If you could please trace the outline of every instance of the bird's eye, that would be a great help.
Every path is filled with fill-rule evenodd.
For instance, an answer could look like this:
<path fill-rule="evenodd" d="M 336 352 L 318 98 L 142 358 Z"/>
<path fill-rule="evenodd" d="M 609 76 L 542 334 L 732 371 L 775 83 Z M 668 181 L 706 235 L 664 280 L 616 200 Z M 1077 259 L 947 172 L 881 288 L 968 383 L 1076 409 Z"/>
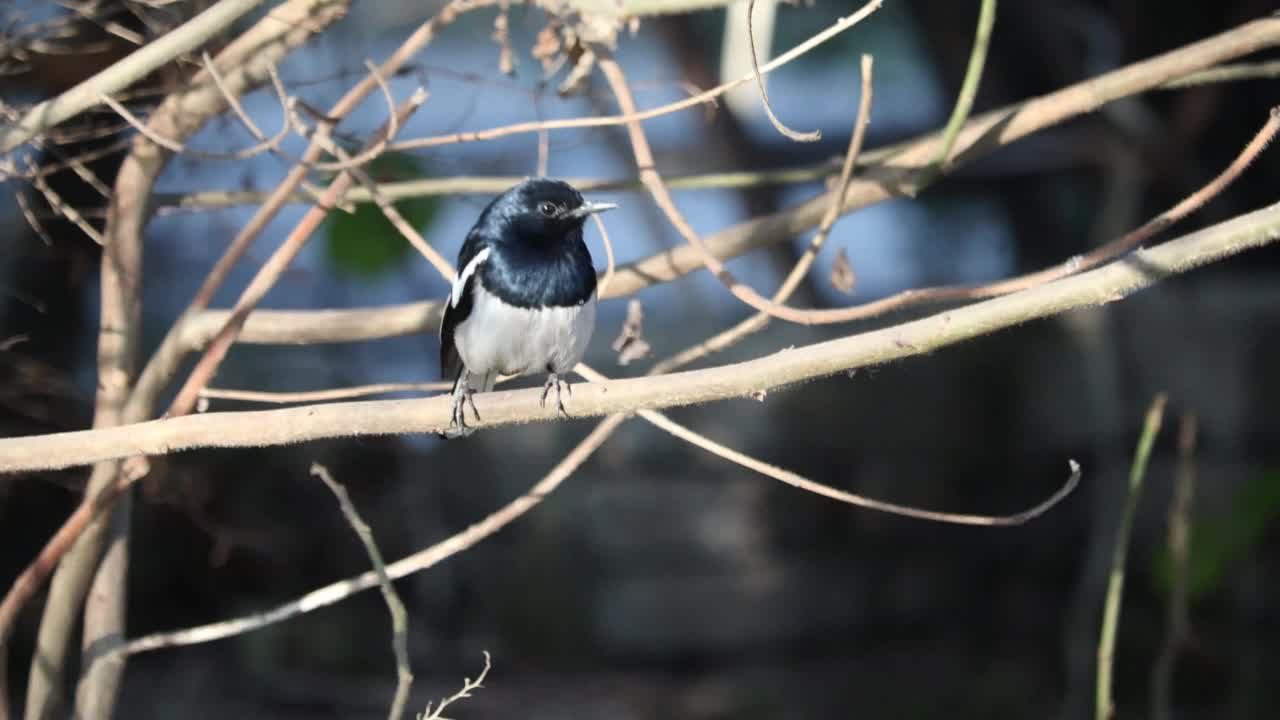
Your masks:
<path fill-rule="evenodd" d="M 548 201 L 544 201 L 538 205 L 538 211 L 544 216 L 549 217 L 556 216 L 558 208 L 556 204 Z"/>

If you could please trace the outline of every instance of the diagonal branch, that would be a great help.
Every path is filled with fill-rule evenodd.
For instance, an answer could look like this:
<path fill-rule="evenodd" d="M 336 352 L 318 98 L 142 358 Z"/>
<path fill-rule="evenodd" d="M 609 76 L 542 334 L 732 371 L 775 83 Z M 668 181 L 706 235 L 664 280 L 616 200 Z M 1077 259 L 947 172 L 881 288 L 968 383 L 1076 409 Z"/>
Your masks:
<path fill-rule="evenodd" d="M 136 418 L 149 417 L 159 397 L 177 372 L 187 352 L 195 348 L 181 341 L 191 319 L 199 317 L 219 288 L 262 230 L 287 202 L 308 174 L 310 164 L 315 162 L 324 151 L 320 140 L 329 136 L 334 128 L 331 122 L 319 126 L 301 160 L 286 176 L 237 235 L 215 264 L 188 307 L 174 324 L 142 371 L 125 411 Z M 399 69 L 434 39 L 441 28 L 453 22 L 464 12 L 490 4 L 496 0 L 453 0 L 416 29 L 378 68 L 376 74 L 369 75 L 350 89 L 325 115 L 334 122 L 343 118 L 380 85 L 378 78 L 394 76 Z M 224 315 L 210 332 L 202 349 L 225 324 L 230 316 Z"/>
<path fill-rule="evenodd" d="M 266 294 L 323 220 L 353 182 L 351 171 L 344 171 L 333 180 L 321 197 L 321 204 L 312 207 L 285 240 L 261 267 L 236 303 L 229 318 L 207 348 L 166 412 L 166 416 L 185 415 L 194 408 L 199 390 L 209 382 L 243 325 L 245 319 Z M 369 147 L 381 146 L 395 129 L 404 122 L 426 99 L 426 92 L 419 89 L 406 101 L 392 111 L 387 122 L 369 141 Z"/>
<path fill-rule="evenodd" d="M 397 685 L 388 716 L 390 720 L 399 720 L 403 713 L 413 679 L 407 648 L 407 612 L 387 573 L 384 561 L 371 530 L 354 506 L 345 487 L 336 481 L 326 467 L 314 461 L 310 470 L 311 474 L 322 480 L 335 496 L 345 518 L 357 535 L 374 568 L 384 600 L 391 616 L 393 633 L 392 645 L 397 669 Z"/>
<path fill-rule="evenodd" d="M 995 20 L 997 0 L 982 0 L 975 37 L 966 71 L 957 100 L 943 132 L 941 145 L 933 162 L 923 170 L 918 181 L 918 188 L 929 185 L 941 173 L 949 169 L 952 151 L 959 132 L 968 118 L 977 94 L 984 68 Z"/>
<path fill-rule="evenodd" d="M 745 398 L 755 393 L 922 354 L 1006 328 L 1078 308 L 1114 302 L 1165 279 L 1280 239 L 1280 207 L 1277 203 L 1129 256 L 1096 269 L 1010 295 L 946 311 L 898 325 L 787 350 L 754 360 L 655 377 L 633 378 L 575 386 L 574 408 L 577 418 Z M 450 425 L 450 398 L 439 396 L 419 399 L 339 403 L 263 411 L 216 413 L 155 421 L 122 427 L 0 440 L 0 472 L 53 469 L 141 454 L 160 455 L 200 447 L 262 447 L 324 438 L 442 431 Z M 481 427 L 550 420 L 554 417 L 539 405 L 539 389 L 487 393 Z"/>
<path fill-rule="evenodd" d="M 703 357 L 728 348 L 750 335 L 766 327 L 770 318 L 769 313 L 759 312 L 734 326 L 654 365 L 647 374 L 652 375 L 662 374 L 687 365 Z M 861 61 L 861 90 L 858 110 L 849 146 L 836 190 L 836 197 L 845 196 L 864 140 L 866 128 L 869 123 L 873 96 L 872 70 L 873 62 L 871 55 L 863 55 Z M 828 207 L 817 232 L 805 252 L 797 261 L 771 300 L 776 303 L 785 303 L 799 286 L 811 267 L 839 216 L 839 206 L 833 202 Z"/>
<path fill-rule="evenodd" d="M 427 569 L 491 536 L 541 503 L 546 496 L 557 489 L 607 438 L 615 427 L 626 419 L 623 415 L 615 415 L 588 435 L 550 471 L 524 494 L 459 533 L 386 566 L 386 576 L 393 580 Z M 372 570 L 358 576 L 330 584 L 269 610 L 234 619 L 176 631 L 157 633 L 129 641 L 120 651 L 126 655 L 166 648 L 204 643 L 256 630 L 338 602 L 356 593 L 379 586 L 379 575 Z"/>

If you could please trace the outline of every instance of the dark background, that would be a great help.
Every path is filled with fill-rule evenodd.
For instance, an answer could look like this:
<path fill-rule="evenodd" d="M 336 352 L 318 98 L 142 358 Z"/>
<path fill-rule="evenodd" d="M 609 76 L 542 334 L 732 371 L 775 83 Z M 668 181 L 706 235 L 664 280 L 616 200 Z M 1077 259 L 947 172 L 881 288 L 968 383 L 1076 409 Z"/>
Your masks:
<path fill-rule="evenodd" d="M 1166 635 L 1165 529 L 1181 416 L 1198 422 L 1191 642 L 1176 670 L 1173 701 L 1179 718 L 1273 718 L 1280 667 L 1276 516 L 1280 509 L 1280 288 L 1274 247 L 1173 279 L 1123 302 L 1066 314 L 894 364 L 772 393 L 763 404 L 731 401 L 671 413 L 701 433 L 825 483 L 891 501 L 960 512 L 1011 513 L 1035 504 L 1063 483 L 1069 457 L 1085 467 L 1082 487 L 1049 515 L 1012 530 L 943 526 L 849 508 L 748 473 L 633 420 L 541 506 L 493 538 L 397 585 L 409 609 L 416 709 L 476 674 L 486 649 L 495 661 L 486 686 L 450 716 L 575 718 L 1084 717 L 1092 713 L 1094 659 L 1109 556 L 1143 412 L 1158 390 L 1171 397 L 1135 525 L 1116 661 L 1118 718 L 1148 716 L 1150 670 Z M 318 459 L 346 484 L 390 560 L 456 533 L 531 486 L 591 427 L 576 421 L 492 430 L 449 445 L 422 438 L 345 440 L 253 451 L 190 452 L 158 461 L 134 511 L 129 636 L 258 611 L 367 568 L 367 560 L 327 490 L 306 471 Z M 860 280 L 855 302 L 913 285 L 992 278 L 1063 261 L 1137 226 L 1217 175 L 1264 122 L 1280 87 L 1275 78 L 1142 95 L 1037 135 L 957 172 L 917 199 L 873 207 L 845 219 L 796 305 L 848 303 L 825 279 L 834 250 L 847 247 Z M 823 127 L 822 142 L 797 146 L 771 130 L 758 113 L 686 113 L 688 126 L 654 130 L 660 167 L 668 173 L 793 166 L 841 155 L 856 101 L 856 53 L 877 54 L 873 147 L 942 126 L 965 71 L 978 2 L 891 2 L 863 26 L 773 77 L 770 95 L 793 128 Z M 386 609 L 373 591 L 334 606 L 236 639 L 133 657 L 117 717 L 380 717 L 394 685 Z M 9 204 L 0 260 L 0 337 L 30 336 L 0 353 L 0 433 L 24 435 L 87 427 L 92 413 L 98 248 L 66 223 L 47 221 L 47 245 Z M 1042 0 L 1002 3 L 976 111 L 1002 106 L 1209 36 L 1275 10 L 1270 1 Z M 453 28 L 421 57 L 416 79 L 445 85 L 425 107 L 443 127 L 480 128 L 528 118 L 530 96 L 540 114 L 613 112 L 603 81 L 573 105 L 542 87 L 527 55 L 515 82 L 500 79 L 484 13 Z M 299 389 L 435 377 L 433 337 L 344 346 L 236 348 L 217 382 L 220 387 Z M 270 307 L 352 306 L 443 296 L 445 289 L 412 254 L 368 261 L 333 229 L 271 297 Z M 164 217 L 147 237 L 148 352 L 244 216 L 227 212 Z M 723 11 L 649 21 L 621 54 L 633 82 L 716 84 Z M 86 471 L 0 477 L 0 580 L 8 584 L 76 504 Z M 390 2 L 360 7 L 310 50 L 326 70 L 285 76 L 323 98 L 336 97 L 364 56 L 380 57 L 435 6 Z M 747 315 L 706 273 L 644 292 L 647 338 L 661 359 Z M 785 206 L 818 191 L 814 185 L 679 195 L 703 232 Z M 433 175 L 532 173 L 534 150 L 529 139 L 418 154 L 419 168 Z M 611 129 L 555 136 L 552 174 L 628 176 L 624 133 Z M 1277 201 L 1280 158 L 1273 149 L 1226 192 L 1172 232 L 1186 232 Z M 66 89 L 96 59 L 87 52 L 0 77 L 6 102 L 32 101 Z M 639 195 L 619 195 L 629 213 L 612 234 L 624 262 L 679 241 Z M 180 158 L 166 174 L 171 188 L 268 187 L 281 170 L 247 163 L 210 171 Z M 424 233 L 450 255 L 485 198 L 446 198 L 424 209 Z M 779 9 L 775 55 L 857 6 L 833 2 Z M 861 329 L 775 326 L 712 362 L 753 357 Z M 734 264 L 760 291 L 771 292 L 808 237 Z M 612 374 L 639 374 L 650 360 L 619 368 L 608 351 L 625 303 L 607 303 L 588 360 Z M 21 697 L 39 612 L 25 611 L 10 655 L 10 688 Z M 89 209 L 101 198 L 68 172 L 55 185 L 72 204 Z M 540 21 L 534 12 L 512 18 L 517 53 L 525 52 Z M 262 245 L 215 305 L 226 306 L 270 246 Z M 461 100 L 469 86 L 509 98 L 506 110 Z M 108 141 L 78 134 L 47 153 L 76 154 Z M 109 184 L 118 155 L 94 163 Z"/>

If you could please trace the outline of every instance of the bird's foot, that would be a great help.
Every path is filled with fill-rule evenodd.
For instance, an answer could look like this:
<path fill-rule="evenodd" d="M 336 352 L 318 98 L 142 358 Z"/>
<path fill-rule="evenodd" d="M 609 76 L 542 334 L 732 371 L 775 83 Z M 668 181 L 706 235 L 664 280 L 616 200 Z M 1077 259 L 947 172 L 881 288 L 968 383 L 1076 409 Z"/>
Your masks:
<path fill-rule="evenodd" d="M 468 387 L 463 387 L 453 392 L 452 413 L 452 419 L 450 427 L 446 433 L 446 437 L 454 437 L 470 435 L 475 429 L 467 425 L 465 418 L 465 408 L 469 404 L 476 420 L 480 421 L 481 419 L 474 401 L 475 389 Z"/>
<path fill-rule="evenodd" d="M 568 381 L 560 379 L 557 373 L 551 372 L 548 376 L 543 388 L 541 399 L 541 406 L 545 408 L 548 394 L 554 387 L 556 395 L 556 406 L 557 414 L 566 418 L 570 417 L 565 408 L 562 400 L 561 389 L 562 385 L 567 390 L 570 397 L 572 397 L 572 386 Z"/>

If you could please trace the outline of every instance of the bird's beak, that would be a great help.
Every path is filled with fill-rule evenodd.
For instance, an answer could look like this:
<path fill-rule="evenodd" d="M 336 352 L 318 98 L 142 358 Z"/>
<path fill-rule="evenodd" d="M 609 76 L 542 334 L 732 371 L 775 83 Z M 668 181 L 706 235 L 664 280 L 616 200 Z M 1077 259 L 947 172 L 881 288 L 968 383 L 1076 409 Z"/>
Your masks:
<path fill-rule="evenodd" d="M 590 215 L 614 209 L 618 207 L 616 203 L 594 202 L 586 201 L 580 206 L 569 213 L 569 216 L 575 218 L 584 218 Z"/>

